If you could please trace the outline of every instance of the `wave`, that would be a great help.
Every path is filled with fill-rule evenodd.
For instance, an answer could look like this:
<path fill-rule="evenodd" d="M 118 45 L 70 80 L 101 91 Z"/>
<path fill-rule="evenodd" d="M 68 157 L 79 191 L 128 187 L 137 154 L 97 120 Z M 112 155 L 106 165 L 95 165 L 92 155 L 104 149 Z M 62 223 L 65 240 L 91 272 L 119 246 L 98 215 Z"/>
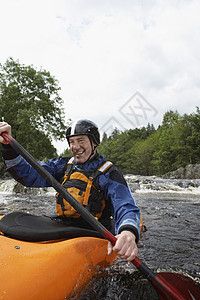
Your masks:
<path fill-rule="evenodd" d="M 153 176 L 147 176 L 133 175 L 129 174 L 124 176 L 132 193 L 176 193 L 191 194 L 200 195 L 200 179 L 164 179 L 159 177 Z M 28 188 L 18 183 L 13 179 L 8 179 L 4 180 L 0 180 L 0 194 L 10 195 L 14 194 L 31 195 L 44 195 L 48 196 L 55 195 L 56 191 L 52 188 Z"/>
<path fill-rule="evenodd" d="M 42 195 L 48 196 L 55 195 L 56 191 L 52 187 L 46 188 L 29 188 L 24 186 L 17 182 L 13 179 L 7 179 L 5 180 L 0 180 L 0 194 L 3 195 L 11 195 L 16 194 L 29 195 L 33 195 L 44 196 Z"/>
<path fill-rule="evenodd" d="M 125 178 L 132 192 L 137 193 L 169 193 L 191 193 L 196 195 L 200 195 L 200 179 L 164 179 L 159 177 L 153 176 L 128 175 L 125 175 Z"/>

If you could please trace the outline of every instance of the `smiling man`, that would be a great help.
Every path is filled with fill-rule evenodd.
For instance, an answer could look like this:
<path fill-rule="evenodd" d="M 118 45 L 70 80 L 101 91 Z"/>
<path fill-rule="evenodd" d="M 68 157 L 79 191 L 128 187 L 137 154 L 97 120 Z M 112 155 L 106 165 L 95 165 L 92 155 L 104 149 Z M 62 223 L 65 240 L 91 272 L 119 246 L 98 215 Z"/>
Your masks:
<path fill-rule="evenodd" d="M 110 162 L 103 156 L 97 152 L 97 148 L 100 143 L 100 136 L 98 128 L 96 124 L 89 120 L 79 120 L 67 129 L 66 135 L 73 157 L 69 159 L 60 158 L 56 159 L 52 159 L 47 162 L 40 162 L 40 164 L 62 184 L 72 196 L 91 212 L 108 230 L 112 230 L 112 219 L 114 222 L 117 241 L 114 247 L 108 241 L 108 255 L 115 251 L 122 258 L 130 261 L 134 259 L 137 254 L 137 241 L 139 240 L 140 212 L 139 208 L 137 207 L 125 180 L 120 171 Z M 26 186 L 33 187 L 45 187 L 49 185 L 31 166 L 8 145 L 4 139 L 0 136 L 0 141 L 3 145 L 2 149 L 2 153 L 7 169 L 16 180 Z M 65 220 L 66 224 L 86 228 L 90 228 L 90 226 L 67 201 L 57 194 L 56 201 L 56 210 L 59 217 Z M 0 122 L 0 133 L 5 131 L 11 134 L 11 126 L 5 122 Z"/>
<path fill-rule="evenodd" d="M 77 163 L 85 163 L 88 159 L 92 157 L 93 153 L 91 152 L 91 148 L 94 149 L 96 145 L 95 146 L 94 142 L 89 140 L 88 136 L 80 136 L 82 135 L 78 136 L 71 137 L 68 139 L 69 143 L 70 149 Z M 92 155 L 90 154 L 92 153 Z"/>

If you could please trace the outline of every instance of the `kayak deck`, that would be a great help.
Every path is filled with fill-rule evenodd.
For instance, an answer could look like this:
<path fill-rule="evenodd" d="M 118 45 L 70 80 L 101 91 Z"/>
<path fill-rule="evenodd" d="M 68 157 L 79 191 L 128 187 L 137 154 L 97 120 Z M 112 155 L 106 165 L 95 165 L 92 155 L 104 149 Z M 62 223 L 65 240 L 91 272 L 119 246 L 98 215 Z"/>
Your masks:
<path fill-rule="evenodd" d="M 106 267 L 113 262 L 117 255 L 114 253 L 108 257 L 107 252 L 107 245 L 108 241 L 102 238 L 99 233 L 94 230 L 66 226 L 65 224 L 47 216 L 36 216 L 21 212 L 14 212 L 5 216 L 0 216 L 0 270 L 0 300 L 27 300 L 36 300 L 40 299 L 57 300 L 68 298 L 73 294 L 79 294 L 86 283 L 99 271 L 99 267 Z M 139 228 L 142 229 L 142 221 Z"/>
<path fill-rule="evenodd" d="M 78 237 L 88 236 L 102 238 L 102 237 L 96 230 L 92 229 L 80 228 L 81 227 L 70 226 L 60 219 L 62 218 L 45 216 L 46 215 L 39 216 L 17 211 L 18 212 L 13 212 L 0 218 L 0 232 L 1 232 L 8 237 L 26 241 L 35 242 L 47 241 L 51 240 L 68 239 Z"/>
<path fill-rule="evenodd" d="M 94 230 L 90 230 L 67 226 L 61 222 L 46 216 L 37 216 L 28 214 L 21 212 L 14 212 L 3 217 L 0 216 L 0 288 L 0 299 L 10 300 L 37 299 L 59 300 L 70 296 L 73 292 L 79 293 L 84 286 L 96 273 L 99 267 L 106 267 L 116 258 L 116 254 L 109 256 L 107 254 L 107 240 L 100 238 L 99 233 Z"/>

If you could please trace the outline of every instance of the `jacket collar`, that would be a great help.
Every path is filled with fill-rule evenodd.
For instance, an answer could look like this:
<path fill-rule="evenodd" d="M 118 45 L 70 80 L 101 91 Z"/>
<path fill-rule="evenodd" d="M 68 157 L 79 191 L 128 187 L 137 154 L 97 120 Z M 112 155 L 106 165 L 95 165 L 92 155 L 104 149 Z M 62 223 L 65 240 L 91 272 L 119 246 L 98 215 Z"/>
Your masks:
<path fill-rule="evenodd" d="M 106 162 L 106 160 L 104 156 L 100 155 L 98 154 L 100 153 L 96 153 L 90 160 L 85 163 L 81 164 L 76 163 L 76 159 L 75 161 L 74 159 L 75 167 L 77 166 L 77 167 L 88 171 L 92 170 L 96 170 L 97 169 Z"/>

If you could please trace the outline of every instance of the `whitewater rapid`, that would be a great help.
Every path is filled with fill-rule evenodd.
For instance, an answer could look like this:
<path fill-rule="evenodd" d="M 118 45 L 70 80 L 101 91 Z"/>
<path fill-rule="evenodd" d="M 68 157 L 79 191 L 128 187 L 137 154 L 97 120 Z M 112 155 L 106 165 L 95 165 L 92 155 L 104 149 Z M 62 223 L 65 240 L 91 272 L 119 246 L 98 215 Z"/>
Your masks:
<path fill-rule="evenodd" d="M 184 194 L 188 194 L 200 196 L 200 179 L 164 179 L 159 177 L 153 176 L 144 176 L 127 174 L 125 177 L 132 193 L 172 193 L 176 194 L 179 193 Z M 42 188 L 38 189 L 34 188 L 28 188 L 24 187 L 18 183 L 14 179 L 0 180 L 0 194 L 3 195 L 21 194 L 40 195 L 50 196 L 55 194 L 56 191 L 52 188 Z"/>

